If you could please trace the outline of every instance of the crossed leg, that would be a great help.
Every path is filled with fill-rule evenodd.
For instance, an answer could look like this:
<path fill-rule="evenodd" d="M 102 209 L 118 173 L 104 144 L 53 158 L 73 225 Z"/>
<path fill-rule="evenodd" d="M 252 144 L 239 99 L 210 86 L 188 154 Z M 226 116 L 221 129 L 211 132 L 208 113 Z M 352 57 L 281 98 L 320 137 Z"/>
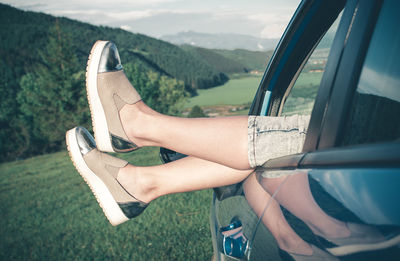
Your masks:
<path fill-rule="evenodd" d="M 170 163 L 162 165 L 147 167 L 140 167 L 129 165 L 119 171 L 118 180 L 126 190 L 142 201 L 149 202 L 157 198 L 168 194 L 193 191 L 234 184 L 240 182 L 248 177 L 254 170 L 238 170 L 220 164 L 190 156 Z M 283 215 L 277 202 L 272 199 L 271 204 L 264 216 L 262 220 L 264 224 L 272 233 L 281 249 L 297 254 L 312 255 L 312 250 L 309 245 L 296 234 L 287 222 Z M 246 198 L 256 214 L 260 217 L 266 204 L 271 198 L 269 194 L 260 186 L 252 174 L 246 181 L 244 186 Z"/>
<path fill-rule="evenodd" d="M 67 141 L 73 162 L 81 174 L 91 187 L 106 215 L 114 226 L 138 215 L 147 207 L 147 203 L 163 195 L 233 184 L 243 180 L 253 171 L 248 161 L 248 116 L 211 119 L 190 119 L 167 116 L 157 113 L 143 103 L 124 75 L 116 46 L 110 42 L 101 41 L 96 43 L 92 49 L 88 64 L 87 79 L 87 87 L 94 127 L 98 134 L 96 138 L 100 149 L 106 151 L 122 151 L 139 146 L 158 146 L 168 148 L 190 156 L 172 163 L 150 167 L 137 167 L 100 151 L 96 147 L 96 143 L 88 132 L 78 127 L 67 132 Z M 276 237 L 281 248 L 298 253 L 310 252 L 310 246 L 292 231 L 284 219 L 277 204 L 273 203 L 272 207 L 268 210 L 268 220 L 262 220 Z M 253 184 L 246 194 L 257 214 L 265 201 L 252 199 L 262 198 L 268 201 L 271 197 L 257 183 L 250 179 L 248 184 Z M 299 249 L 295 245 L 304 247 Z M 290 238 L 295 240 L 284 240 Z"/>
<path fill-rule="evenodd" d="M 215 162 L 236 169 L 247 170 L 251 169 L 248 160 L 248 141 L 247 137 L 248 127 L 248 117 L 244 116 L 216 118 L 184 118 L 168 116 L 158 113 L 150 108 L 140 100 L 139 102 L 131 105 L 125 105 L 120 112 L 121 121 L 124 129 L 129 139 L 140 146 L 156 146 L 163 147 L 188 155 L 209 161 Z"/>
<path fill-rule="evenodd" d="M 174 193 L 186 192 L 218 187 L 238 183 L 245 179 L 253 170 L 238 170 L 213 162 L 190 156 L 159 166 L 141 167 L 130 165 L 130 164 L 120 170 L 117 179 L 126 190 L 137 198 L 145 202 L 149 202 L 161 196 Z"/>

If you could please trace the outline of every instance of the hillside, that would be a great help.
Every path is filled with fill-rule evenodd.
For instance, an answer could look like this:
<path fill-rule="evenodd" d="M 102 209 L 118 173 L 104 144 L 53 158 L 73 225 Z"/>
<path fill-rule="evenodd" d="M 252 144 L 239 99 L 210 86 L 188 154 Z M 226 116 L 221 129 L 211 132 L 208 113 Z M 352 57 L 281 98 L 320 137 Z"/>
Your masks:
<path fill-rule="evenodd" d="M 71 37 L 71 49 L 77 56 L 79 62 L 84 70 L 87 57 L 93 43 L 99 39 L 114 41 L 118 46 L 123 62 L 131 62 L 140 63 L 151 69 L 179 80 L 183 80 L 188 87 L 195 88 L 207 88 L 223 84 L 227 79 L 222 73 L 213 69 L 203 62 L 196 59 L 175 45 L 139 34 L 135 34 L 119 29 L 95 26 L 65 18 L 57 18 L 46 14 L 24 11 L 6 5 L 0 4 L 0 52 L 2 65 L 13 69 L 13 75 L 18 78 L 31 70 L 40 59 L 38 51 L 46 45 L 48 41 L 50 28 L 58 21 L 60 28 Z"/>
<path fill-rule="evenodd" d="M 239 63 L 249 70 L 253 70 L 264 71 L 273 53 L 273 50 L 267 51 L 251 51 L 242 49 L 228 50 L 217 49 L 213 49 L 212 51 L 228 59 L 235 61 Z"/>
<path fill-rule="evenodd" d="M 65 18 L 58 18 L 44 14 L 19 10 L 0 3 L 0 161 L 13 160 L 30 156 L 52 152 L 65 148 L 64 132 L 78 124 L 90 128 L 90 117 L 84 86 L 86 61 L 93 43 L 99 39 L 111 40 L 117 43 L 127 76 L 139 90 L 144 101 L 150 106 L 159 112 L 173 114 L 178 113 L 187 95 L 187 90 L 194 92 L 199 88 L 208 88 L 225 83 L 229 78 L 223 73 L 216 70 L 203 61 L 197 59 L 177 46 L 139 34 L 133 34 L 124 30 L 105 27 L 99 27 Z"/>
<path fill-rule="evenodd" d="M 187 45 L 183 45 L 180 47 L 199 60 L 201 60 L 218 71 L 220 71 L 226 74 L 241 73 L 253 71 L 255 70 L 260 71 L 264 71 L 274 51 L 252 51 L 241 49 L 230 50 L 214 49 L 209 49 Z"/>
<path fill-rule="evenodd" d="M 229 80 L 228 74 L 242 73 L 256 68 L 256 56 L 265 56 L 246 51 L 248 58 L 243 59 L 234 51 L 209 50 L 202 48 L 197 49 L 181 47 L 140 34 L 135 34 L 119 29 L 92 25 L 65 18 L 59 18 L 44 14 L 20 10 L 0 3 L 0 162 L 58 151 L 65 148 L 64 132 L 78 124 L 91 129 L 90 115 L 86 98 L 85 85 L 85 70 L 87 57 L 94 42 L 99 39 L 112 41 L 117 44 L 125 71 L 129 79 L 138 90 L 143 100 L 152 108 L 162 113 L 179 114 L 189 94 L 195 94 L 197 89 L 205 89 L 224 84 Z"/>
<path fill-rule="evenodd" d="M 239 73 L 247 72 L 250 68 L 243 64 L 233 59 L 229 58 L 229 56 L 224 56 L 213 50 L 187 45 L 182 45 L 181 48 L 190 54 L 197 59 L 202 61 L 207 64 L 211 67 L 218 71 L 220 71 L 226 74 Z M 227 50 L 228 54 L 234 51 Z"/>

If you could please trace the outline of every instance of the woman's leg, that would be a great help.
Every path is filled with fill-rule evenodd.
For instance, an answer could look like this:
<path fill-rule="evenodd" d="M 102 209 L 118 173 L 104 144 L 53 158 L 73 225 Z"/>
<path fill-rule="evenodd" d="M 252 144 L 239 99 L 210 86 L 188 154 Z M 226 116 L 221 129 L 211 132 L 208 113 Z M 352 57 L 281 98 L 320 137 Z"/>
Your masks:
<path fill-rule="evenodd" d="M 132 195 L 136 198 L 144 202 L 149 202 L 161 196 L 169 194 L 192 191 L 234 184 L 243 180 L 254 170 L 238 170 L 216 163 L 204 160 L 196 157 L 189 156 L 179 160 L 158 166 L 142 167 L 134 166 L 129 164 L 123 168 L 120 169 L 117 178 L 118 182 Z"/>
<path fill-rule="evenodd" d="M 131 165 L 126 161 L 112 156 L 97 149 L 94 139 L 88 131 L 82 127 L 77 127 L 66 132 L 66 140 L 71 159 L 78 171 L 91 188 L 105 214 L 113 225 L 118 225 L 142 213 L 150 201 L 167 194 L 198 190 L 238 183 L 246 178 L 254 170 L 236 170 L 223 165 L 190 156 L 167 164 L 149 167 L 138 167 Z"/>
<path fill-rule="evenodd" d="M 244 190 L 247 201 L 259 218 L 263 215 L 262 220 L 263 224 L 266 226 L 277 241 L 280 249 L 293 253 L 305 255 L 311 255 L 313 252 L 311 246 L 298 236 L 285 219 L 279 205 L 260 185 L 256 179 L 256 177 L 253 173 L 249 178 L 247 178 L 244 184 Z M 265 213 L 262 212 L 269 201 L 269 205 Z"/>
<path fill-rule="evenodd" d="M 215 119 L 194 119 L 180 118 L 163 115 L 156 112 L 144 104 L 139 94 L 131 84 L 123 71 L 117 48 L 113 43 L 106 41 L 97 41 L 93 47 L 88 61 L 87 72 L 87 93 L 97 145 L 100 150 L 110 152 L 125 152 L 134 150 L 138 146 L 162 146 L 179 152 L 239 169 L 250 169 L 247 153 L 247 134 L 248 120 L 247 116 Z"/>
<path fill-rule="evenodd" d="M 306 223 L 315 234 L 335 238 L 349 237 L 350 233 L 345 223 L 334 218 L 328 215 L 319 207 L 311 193 L 308 178 L 308 174 L 304 173 L 298 173 L 287 177 L 287 176 L 279 178 L 264 178 L 262 181 L 263 186 L 271 193 L 273 193 L 280 187 L 282 182 L 286 183 L 281 187 L 279 192 L 276 197 L 277 201 L 283 206 Z"/>
<path fill-rule="evenodd" d="M 233 184 L 240 182 L 249 176 L 253 170 L 236 170 L 217 163 L 211 162 L 190 156 L 179 160 L 158 166 L 144 167 L 140 167 L 128 165 L 120 170 L 117 179 L 124 188 L 135 197 L 145 202 L 149 202 L 164 195 L 183 192 L 194 191 Z M 312 251 L 311 247 L 297 235 L 289 225 L 283 215 L 279 206 L 275 200 L 272 200 L 269 207 L 263 217 L 262 221 L 276 239 L 280 248 L 291 253 L 307 255 L 311 255 Z M 245 196 L 250 205 L 258 216 L 261 216 L 264 209 L 271 197 L 260 185 L 253 174 L 244 183 Z"/>
<path fill-rule="evenodd" d="M 250 169 L 248 158 L 248 116 L 216 118 L 182 118 L 169 116 L 158 113 L 153 110 L 141 101 L 131 105 L 127 104 L 120 110 L 120 116 L 125 132 L 130 140 L 140 146 L 158 146 L 167 148 L 181 153 L 217 163 L 237 169 Z"/>

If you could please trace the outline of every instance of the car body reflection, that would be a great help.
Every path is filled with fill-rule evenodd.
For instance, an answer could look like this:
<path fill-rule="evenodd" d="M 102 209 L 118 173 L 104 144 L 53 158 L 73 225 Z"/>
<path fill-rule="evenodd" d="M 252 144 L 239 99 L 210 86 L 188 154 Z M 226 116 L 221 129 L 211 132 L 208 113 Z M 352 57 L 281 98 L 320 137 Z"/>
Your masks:
<path fill-rule="evenodd" d="M 393 199 L 400 199 L 400 192 L 399 188 L 400 180 L 399 169 L 346 169 L 336 170 L 314 170 L 309 173 L 310 179 L 314 179 L 326 192 L 354 214 L 365 223 L 381 225 L 395 225 L 400 226 L 400 205 L 398 201 Z M 312 191 L 317 200 L 319 195 L 318 191 Z M 324 204 L 319 205 L 324 206 Z"/>

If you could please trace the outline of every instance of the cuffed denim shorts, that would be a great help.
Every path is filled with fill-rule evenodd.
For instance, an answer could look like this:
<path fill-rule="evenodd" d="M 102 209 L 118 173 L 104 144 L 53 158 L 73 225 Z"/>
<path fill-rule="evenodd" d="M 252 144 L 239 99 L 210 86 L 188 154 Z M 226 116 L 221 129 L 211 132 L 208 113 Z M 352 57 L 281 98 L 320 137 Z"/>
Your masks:
<path fill-rule="evenodd" d="M 261 116 L 249 116 L 248 121 L 248 158 L 250 166 L 253 168 L 260 166 L 270 159 L 292 154 L 300 153 L 302 150 L 310 117 L 309 115 L 294 115 L 292 116 L 275 117 Z"/>

